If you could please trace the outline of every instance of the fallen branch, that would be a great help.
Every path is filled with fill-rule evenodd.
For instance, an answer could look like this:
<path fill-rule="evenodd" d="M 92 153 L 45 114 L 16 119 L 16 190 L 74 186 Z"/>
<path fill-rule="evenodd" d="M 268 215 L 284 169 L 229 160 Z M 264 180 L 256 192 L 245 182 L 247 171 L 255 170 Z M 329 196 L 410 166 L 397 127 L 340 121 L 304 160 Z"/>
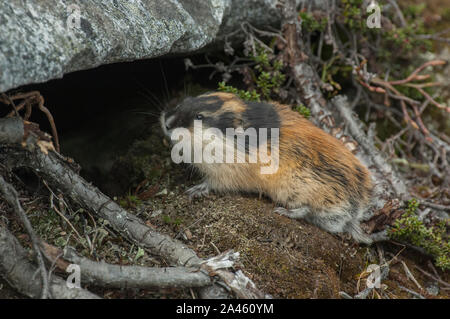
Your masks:
<path fill-rule="evenodd" d="M 423 201 L 420 201 L 420 204 L 425 206 L 430 207 L 434 209 L 446 212 L 450 212 L 450 206 L 442 205 L 429 202 L 425 201 L 421 200 Z"/>
<path fill-rule="evenodd" d="M 418 293 L 399 284 L 398 283 L 398 287 L 402 290 L 410 294 L 419 299 L 426 299 L 425 297 Z"/>
<path fill-rule="evenodd" d="M 36 280 L 35 276 L 39 269 L 30 263 L 28 259 L 28 252 L 22 247 L 18 241 L 5 227 L 0 224 L 0 273 L 11 286 L 15 288 L 18 292 L 31 298 L 37 298 L 42 295 L 43 287 L 41 281 Z M 68 288 L 66 281 L 54 275 L 50 275 L 48 290 L 53 298 L 64 299 L 96 299 L 100 297 L 84 289 Z"/>
<path fill-rule="evenodd" d="M 429 75 L 424 75 L 418 74 L 427 67 L 432 66 L 437 66 L 446 64 L 446 62 L 442 60 L 434 60 L 424 63 L 415 70 L 407 77 L 405 79 L 389 81 L 380 79 L 379 77 L 368 74 L 363 66 L 366 66 L 367 60 L 363 60 L 359 66 L 355 66 L 354 70 L 358 77 L 359 83 L 371 91 L 385 94 L 385 104 L 388 105 L 390 104 L 388 97 L 399 100 L 403 114 L 404 120 L 414 128 L 416 129 L 420 129 L 425 137 L 429 142 L 433 141 L 428 130 L 424 124 L 417 106 L 421 103 L 420 102 L 406 96 L 393 86 L 399 85 L 414 88 L 426 99 L 426 101 L 447 112 L 450 112 L 450 108 L 435 101 L 423 88 L 439 86 L 441 83 L 434 82 L 418 83 L 410 83 L 413 81 L 421 81 L 429 78 Z M 410 105 L 416 118 L 415 122 L 410 116 L 407 109 L 407 104 Z"/>
<path fill-rule="evenodd" d="M 102 262 L 95 262 L 83 257 L 77 255 L 73 248 L 67 246 L 64 251 L 43 242 L 47 258 L 55 264 L 62 270 L 66 270 L 70 263 L 80 266 L 82 276 L 81 281 L 90 284 L 103 287 L 116 288 L 149 288 L 155 287 L 162 288 L 195 288 L 211 286 L 213 282 L 213 276 L 217 274 L 238 297 L 249 299 L 269 297 L 260 293 L 253 282 L 240 271 L 238 271 L 234 274 L 225 269 L 232 268 L 239 257 L 239 254 L 232 251 L 228 251 L 218 256 L 213 257 L 203 262 L 201 266 L 196 268 L 178 267 L 168 267 L 160 268 L 136 266 L 121 266 L 109 264 Z"/>
<path fill-rule="evenodd" d="M 48 120 L 52 130 L 52 133 L 57 151 L 60 152 L 59 139 L 54 119 L 50 111 L 45 107 L 44 103 L 44 99 L 41 94 L 37 91 L 33 91 L 29 92 L 23 93 L 18 93 L 8 97 L 5 93 L 0 96 L 0 102 L 7 105 L 11 105 L 14 109 L 6 117 L 10 117 L 14 115 L 17 116 L 19 111 L 25 107 L 26 111 L 24 118 L 25 121 L 28 121 L 31 115 L 32 111 L 32 106 L 35 105 L 45 114 Z M 21 99 L 21 102 L 16 106 L 14 102 Z"/>
<path fill-rule="evenodd" d="M 235 260 L 239 259 L 239 253 L 231 250 L 209 259 L 203 263 L 202 268 L 207 270 L 210 273 L 217 274 L 238 297 L 244 299 L 251 299 L 272 298 L 269 294 L 264 294 L 258 290 L 255 284 L 239 270 L 234 273 L 223 270 L 226 268 L 232 267 Z"/>
<path fill-rule="evenodd" d="M 369 139 L 365 133 L 361 121 L 353 113 L 350 108 L 346 96 L 339 95 L 332 100 L 333 106 L 334 104 L 345 122 L 351 134 L 373 161 L 377 168 L 382 172 L 385 177 L 390 177 L 389 179 L 396 196 L 402 198 L 408 193 L 404 182 L 397 173 L 387 161 L 384 155 L 375 147 L 373 140 Z"/>
<path fill-rule="evenodd" d="M 415 264 L 415 268 L 421 272 L 425 275 L 437 282 L 444 286 L 448 288 L 450 288 L 450 284 L 444 281 L 436 276 L 433 275 L 427 272 L 416 265 Z"/>
<path fill-rule="evenodd" d="M 16 214 L 25 228 L 30 237 L 39 267 L 39 271 L 41 276 L 42 281 L 41 283 L 42 287 L 42 291 L 41 298 L 45 299 L 49 297 L 49 290 L 48 277 L 46 267 L 44 261 L 39 245 L 39 240 L 33 229 L 31 224 L 26 215 L 19 201 L 18 195 L 16 191 L 13 186 L 6 182 L 0 174 L 0 191 L 3 196 L 13 209 Z"/>
<path fill-rule="evenodd" d="M 208 286 L 212 284 L 212 279 L 206 272 L 202 272 L 199 268 L 173 267 L 156 268 L 152 267 L 114 265 L 103 262 L 96 262 L 84 257 L 78 255 L 74 249 L 70 247 L 66 247 L 63 251 L 53 246 L 43 243 L 45 250 L 45 254 L 48 259 L 56 264 L 58 268 L 64 271 L 71 263 L 80 266 L 81 282 L 97 286 L 113 288 L 149 288 L 153 287 L 166 288 L 170 287 L 175 288 L 188 288 Z"/>

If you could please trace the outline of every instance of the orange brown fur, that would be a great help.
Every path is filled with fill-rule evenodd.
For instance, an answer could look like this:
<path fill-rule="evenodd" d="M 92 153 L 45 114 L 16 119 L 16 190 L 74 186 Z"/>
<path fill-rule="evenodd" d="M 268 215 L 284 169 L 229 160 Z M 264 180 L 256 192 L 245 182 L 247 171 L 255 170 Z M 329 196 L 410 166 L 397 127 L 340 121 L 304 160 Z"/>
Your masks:
<path fill-rule="evenodd" d="M 295 218 L 303 218 L 331 232 L 350 232 L 357 241 L 370 243 L 370 239 L 359 229 L 359 223 L 370 202 L 372 184 L 369 172 L 349 150 L 338 140 L 315 126 L 309 121 L 287 106 L 275 103 L 246 103 L 231 93 L 210 93 L 190 100 L 197 113 L 207 114 L 210 123 L 221 123 L 222 117 L 233 115 L 231 122 L 236 127 L 249 121 L 269 123 L 273 118 L 274 126 L 279 126 L 280 133 L 279 146 L 279 169 L 273 174 L 260 174 L 261 163 L 205 163 L 193 164 L 204 176 L 203 192 L 210 190 L 221 192 L 255 192 L 265 194 L 275 202 L 287 208 L 282 214 Z M 275 116 L 261 117 L 258 113 L 259 107 Z M 213 104 L 221 108 L 210 111 L 207 106 Z M 201 105 L 205 99 L 205 110 Z"/>

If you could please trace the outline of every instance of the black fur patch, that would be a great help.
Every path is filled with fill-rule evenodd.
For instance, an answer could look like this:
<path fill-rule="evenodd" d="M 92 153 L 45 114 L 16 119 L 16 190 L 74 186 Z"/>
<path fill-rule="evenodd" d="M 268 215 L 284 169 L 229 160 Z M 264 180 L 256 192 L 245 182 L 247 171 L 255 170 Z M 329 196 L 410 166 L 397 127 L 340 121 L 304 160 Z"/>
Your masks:
<path fill-rule="evenodd" d="M 334 201 L 327 197 L 324 199 L 324 203 L 327 205 L 328 205 L 332 206 L 336 204 Z"/>
<path fill-rule="evenodd" d="M 251 127 L 255 128 L 257 131 L 261 128 L 267 128 L 269 134 L 270 134 L 270 128 L 281 128 L 281 122 L 278 114 L 273 105 L 265 102 L 245 102 L 246 109 L 243 113 L 243 117 L 244 129 Z M 267 136 L 270 140 L 270 135 Z"/>
<path fill-rule="evenodd" d="M 217 128 L 222 131 L 223 134 L 226 134 L 226 129 L 229 128 L 234 128 L 234 122 L 236 117 L 234 113 L 230 112 L 224 112 L 218 117 L 206 117 L 204 120 L 205 126 Z"/>
<path fill-rule="evenodd" d="M 202 97 L 193 98 L 189 97 L 183 100 L 183 102 L 176 107 L 172 109 L 167 111 L 166 118 L 168 118 L 173 115 L 176 115 L 176 118 L 172 124 L 170 128 L 177 128 L 182 127 L 187 128 L 192 126 L 193 122 L 198 114 L 202 114 L 202 112 L 206 112 L 211 113 L 218 111 L 223 105 L 223 101 L 219 97 L 215 96 L 200 96 Z M 207 122 L 208 118 L 205 115 L 204 121 Z"/>
<path fill-rule="evenodd" d="M 366 179 L 366 175 L 363 170 L 362 170 L 360 166 L 356 165 L 355 164 L 356 176 L 358 181 L 364 181 Z"/>
<path fill-rule="evenodd" d="M 188 97 L 180 104 L 175 108 L 167 112 L 166 119 L 175 114 L 176 117 L 171 125 L 170 129 L 180 127 L 188 128 L 192 126 L 194 121 L 199 114 L 203 115 L 203 127 L 217 128 L 224 134 L 226 134 L 226 128 L 232 128 L 236 129 L 240 125 L 245 131 L 249 128 L 255 128 L 259 140 L 259 129 L 263 128 L 267 128 L 267 143 L 270 144 L 271 140 L 271 129 L 276 128 L 280 129 L 281 125 L 281 121 L 277 112 L 272 104 L 261 102 L 248 102 L 242 101 L 245 105 L 245 111 L 240 114 L 236 114 L 232 112 L 225 112 L 217 116 L 212 115 L 207 113 L 214 113 L 218 111 L 222 108 L 224 101 L 220 96 L 212 95 L 203 95 L 195 98 Z M 248 153 L 249 150 L 249 139 L 247 135 L 245 144 L 245 148 Z M 242 121 L 237 121 L 238 117 L 242 117 Z"/>
<path fill-rule="evenodd" d="M 354 196 L 350 196 L 349 200 L 350 208 L 350 214 L 353 216 L 357 216 L 360 207 L 358 199 L 357 200 Z"/>
<path fill-rule="evenodd" d="M 319 152 L 319 160 L 322 164 L 319 166 L 313 166 L 312 169 L 314 174 L 325 181 L 329 182 L 329 181 L 338 183 L 341 187 L 348 187 L 349 182 L 345 175 L 345 171 L 342 170 L 328 163 L 325 158 Z"/>
<path fill-rule="evenodd" d="M 291 146 L 293 147 L 289 149 L 291 153 L 295 155 L 295 157 L 305 157 L 305 153 L 303 151 L 303 146 L 301 142 L 297 141 L 295 141 L 295 143 Z"/>
<path fill-rule="evenodd" d="M 328 167 L 329 165 L 328 161 L 327 160 L 323 154 L 319 152 L 317 153 L 318 155 L 321 166 Z"/>
<path fill-rule="evenodd" d="M 340 171 L 342 170 L 337 169 L 332 166 L 328 167 L 327 166 L 324 170 L 327 175 L 332 177 L 335 181 L 341 185 L 341 186 L 346 187 L 348 186 L 348 179 L 344 176 L 344 172 Z"/>

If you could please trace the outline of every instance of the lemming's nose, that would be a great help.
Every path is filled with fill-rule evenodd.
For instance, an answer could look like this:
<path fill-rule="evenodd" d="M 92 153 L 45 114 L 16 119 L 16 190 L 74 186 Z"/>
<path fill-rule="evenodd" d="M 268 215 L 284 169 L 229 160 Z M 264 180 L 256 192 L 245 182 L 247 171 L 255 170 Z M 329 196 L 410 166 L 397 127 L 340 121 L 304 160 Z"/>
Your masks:
<path fill-rule="evenodd" d="M 165 126 L 168 131 L 170 129 L 172 124 L 173 124 L 175 118 L 172 114 L 172 116 L 168 117 L 165 122 Z"/>

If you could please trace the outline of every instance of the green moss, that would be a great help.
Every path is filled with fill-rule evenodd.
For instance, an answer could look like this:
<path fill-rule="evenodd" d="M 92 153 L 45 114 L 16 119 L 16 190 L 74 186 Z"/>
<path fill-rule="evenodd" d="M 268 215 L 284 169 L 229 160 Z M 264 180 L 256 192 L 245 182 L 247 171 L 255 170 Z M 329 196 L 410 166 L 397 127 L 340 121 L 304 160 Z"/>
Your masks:
<path fill-rule="evenodd" d="M 260 101 L 260 94 L 259 94 L 254 90 L 250 91 L 242 90 L 236 88 L 230 85 L 226 85 L 226 83 L 224 82 L 219 82 L 218 85 L 218 90 L 223 92 L 232 93 L 237 95 L 242 99 L 248 101 Z"/>
<path fill-rule="evenodd" d="M 119 205 L 126 209 L 131 208 L 135 208 L 141 205 L 142 203 L 142 201 L 135 195 L 133 195 L 129 193 L 129 194 L 122 198 L 118 200 Z"/>
<path fill-rule="evenodd" d="M 344 24 L 348 26 L 351 29 L 356 30 L 360 30 L 365 28 L 365 16 L 361 10 L 362 5 L 364 0 L 341 0 L 341 5 L 343 6 L 343 10 Z"/>
<path fill-rule="evenodd" d="M 423 22 L 419 20 L 410 23 L 406 27 L 400 28 L 393 28 L 392 30 L 384 32 L 383 36 L 385 43 L 384 47 L 388 48 L 387 49 L 395 47 L 397 51 L 396 50 L 396 55 L 399 56 L 406 54 L 414 54 L 419 51 L 426 51 L 431 50 L 432 46 L 431 40 L 421 39 L 416 37 L 416 35 L 425 34 L 426 30 L 424 29 Z"/>
<path fill-rule="evenodd" d="M 306 118 L 310 118 L 311 114 L 311 113 L 310 109 L 302 104 L 298 105 L 293 109 L 302 115 Z"/>
<path fill-rule="evenodd" d="M 444 270 L 450 270 L 450 244 L 447 233 L 447 226 L 445 220 L 431 227 L 425 226 L 415 213 L 419 204 L 416 199 L 413 199 L 408 202 L 408 206 L 405 213 L 398 219 L 389 231 L 390 238 L 410 243 L 415 246 L 423 248 L 424 250 L 435 258 L 435 262 L 437 266 Z"/>
<path fill-rule="evenodd" d="M 308 12 L 300 12 L 299 15 L 301 19 L 303 29 L 308 32 L 318 31 L 322 32 L 324 31 L 326 26 L 327 26 L 328 20 L 326 17 L 316 18 L 310 13 Z"/>
<path fill-rule="evenodd" d="M 406 18 L 416 18 L 420 16 L 426 7 L 426 5 L 425 3 L 421 3 L 419 4 L 413 4 L 406 6 L 403 10 L 403 12 Z"/>
<path fill-rule="evenodd" d="M 265 100 L 270 100 L 272 95 L 279 93 L 279 91 L 286 78 L 282 71 L 284 65 L 280 61 L 269 57 L 268 52 L 264 49 L 258 46 L 257 50 L 257 54 L 251 57 L 256 63 L 253 71 L 253 76 L 257 90 L 260 94 Z"/>
<path fill-rule="evenodd" d="M 168 215 L 163 214 L 162 217 L 163 222 L 170 225 L 174 225 L 178 226 L 182 224 L 183 222 L 183 220 L 181 218 L 177 217 L 175 219 L 171 217 Z"/>
<path fill-rule="evenodd" d="M 450 8 L 445 8 L 445 10 L 444 8 L 441 16 L 444 21 L 450 21 Z"/>
<path fill-rule="evenodd" d="M 285 81 L 286 77 L 282 72 L 283 66 L 281 62 L 270 57 L 268 53 L 265 49 L 258 47 L 256 54 L 250 57 L 255 63 L 254 67 L 249 70 L 255 89 L 249 90 L 242 90 L 234 87 L 223 82 L 218 82 L 218 90 L 223 92 L 234 93 L 244 100 L 249 101 L 271 100 L 271 96 L 278 94 L 282 85 Z"/>

